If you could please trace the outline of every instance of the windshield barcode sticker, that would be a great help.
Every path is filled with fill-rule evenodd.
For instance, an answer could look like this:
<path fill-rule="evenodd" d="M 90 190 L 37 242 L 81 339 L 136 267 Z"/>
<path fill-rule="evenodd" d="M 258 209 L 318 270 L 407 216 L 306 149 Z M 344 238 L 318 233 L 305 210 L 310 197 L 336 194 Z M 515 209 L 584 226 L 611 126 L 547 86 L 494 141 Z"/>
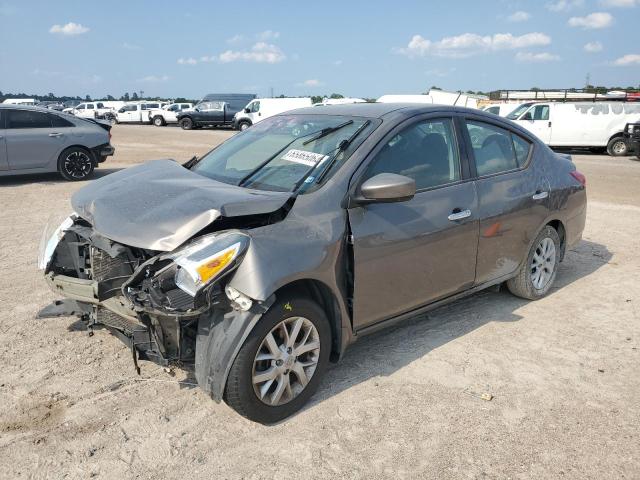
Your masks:
<path fill-rule="evenodd" d="M 312 152 L 292 149 L 280 158 L 285 160 L 301 164 L 312 167 L 315 166 L 328 157 L 328 156 Z"/>

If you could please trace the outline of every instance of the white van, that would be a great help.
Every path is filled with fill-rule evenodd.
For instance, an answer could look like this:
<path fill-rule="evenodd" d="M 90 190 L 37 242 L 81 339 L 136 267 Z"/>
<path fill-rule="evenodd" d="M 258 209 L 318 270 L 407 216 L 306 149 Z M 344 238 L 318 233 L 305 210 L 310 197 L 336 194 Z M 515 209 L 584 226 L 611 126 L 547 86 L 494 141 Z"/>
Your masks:
<path fill-rule="evenodd" d="M 626 124 L 640 121 L 640 103 L 618 102 L 599 102 L 543 103 L 524 103 L 506 117 L 530 131 L 540 138 L 543 142 L 552 147 L 585 147 L 594 150 L 606 150 L 612 156 L 622 156 L 627 154 L 628 147 L 623 135 L 623 131 Z"/>
<path fill-rule="evenodd" d="M 234 116 L 233 127 L 240 130 L 245 130 L 252 125 L 271 116 L 290 110 L 312 106 L 312 99 L 308 98 L 271 98 L 255 99 L 248 103 L 245 108 Z"/>

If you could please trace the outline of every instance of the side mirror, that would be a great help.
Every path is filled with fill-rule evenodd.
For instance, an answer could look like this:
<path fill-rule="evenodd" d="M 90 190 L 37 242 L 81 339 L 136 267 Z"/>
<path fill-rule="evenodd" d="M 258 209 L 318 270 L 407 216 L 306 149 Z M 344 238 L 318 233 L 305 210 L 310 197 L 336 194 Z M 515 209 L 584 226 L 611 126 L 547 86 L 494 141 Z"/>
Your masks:
<path fill-rule="evenodd" d="M 383 203 L 399 202 L 409 200 L 414 197 L 416 190 L 415 180 L 405 176 L 391 173 L 381 173 L 365 181 L 360 187 L 360 198 L 356 198 L 356 203 L 372 203 L 376 202 Z"/>
<path fill-rule="evenodd" d="M 244 113 L 248 113 L 246 114 L 250 113 L 250 109 L 248 108 L 244 108 Z"/>
<path fill-rule="evenodd" d="M 521 118 L 521 120 L 529 120 L 529 121 L 533 120 L 533 118 L 531 112 L 526 112 Z"/>

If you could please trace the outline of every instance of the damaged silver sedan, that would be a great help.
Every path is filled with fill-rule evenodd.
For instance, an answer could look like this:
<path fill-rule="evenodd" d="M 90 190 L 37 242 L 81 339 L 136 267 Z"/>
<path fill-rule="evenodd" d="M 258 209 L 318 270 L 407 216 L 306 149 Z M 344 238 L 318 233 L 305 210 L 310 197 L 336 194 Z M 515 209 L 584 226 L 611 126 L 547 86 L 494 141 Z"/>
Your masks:
<path fill-rule="evenodd" d="M 303 109 L 272 117 L 231 138 L 204 156 L 181 165 L 171 160 L 153 161 L 106 176 L 79 190 L 72 198 L 73 213 L 62 224 L 44 233 L 39 263 L 51 288 L 65 298 L 41 310 L 40 317 L 79 315 L 90 328 L 105 327 L 130 347 L 136 368 L 141 359 L 193 368 L 199 385 L 217 401 L 224 400 L 240 414 L 260 423 L 275 423 L 299 410 L 316 390 L 329 361 L 337 361 L 357 337 L 490 286 L 504 283 L 515 294 L 532 300 L 548 294 L 566 249 L 581 238 L 586 212 L 585 180 L 568 158 L 558 156 L 528 132 L 505 120 L 473 110 L 440 106 L 389 104 L 357 104 Z"/>

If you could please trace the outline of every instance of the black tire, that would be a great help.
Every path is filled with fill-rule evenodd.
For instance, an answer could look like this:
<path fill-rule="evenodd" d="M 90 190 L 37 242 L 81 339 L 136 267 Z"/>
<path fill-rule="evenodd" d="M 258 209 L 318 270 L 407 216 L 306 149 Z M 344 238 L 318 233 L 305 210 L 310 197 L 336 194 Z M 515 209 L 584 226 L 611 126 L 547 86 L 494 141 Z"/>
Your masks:
<path fill-rule="evenodd" d="M 153 125 L 159 127 L 167 125 L 163 117 L 159 115 L 158 115 L 154 117 L 153 117 L 152 121 Z"/>
<path fill-rule="evenodd" d="M 85 180 L 90 177 L 94 170 L 95 166 L 95 161 L 92 155 L 88 150 L 81 147 L 70 147 L 63 151 L 58 158 L 58 171 L 65 180 L 72 181 L 80 181 Z"/>
<path fill-rule="evenodd" d="M 547 225 L 538 235 L 534 241 L 525 261 L 521 266 L 516 276 L 507 281 L 507 287 L 512 294 L 525 299 L 535 300 L 546 296 L 555 281 L 561 254 L 561 248 L 559 235 L 555 229 Z M 550 278 L 541 288 L 537 288 L 533 283 L 534 265 L 534 256 L 540 253 L 539 247 L 545 239 L 549 239 L 553 242 L 555 250 L 554 260 L 551 262 L 544 263 L 546 268 L 550 267 L 553 269 Z"/>
<path fill-rule="evenodd" d="M 614 157 L 625 156 L 627 155 L 629 150 L 628 145 L 624 137 L 618 136 L 612 138 L 608 143 L 607 148 L 607 152 L 609 155 Z"/>
<path fill-rule="evenodd" d="M 248 122 L 240 122 L 238 125 L 238 130 L 243 131 L 250 127 L 252 125 Z"/>
<path fill-rule="evenodd" d="M 224 393 L 224 401 L 241 415 L 253 421 L 264 424 L 271 424 L 276 423 L 292 415 L 303 407 L 316 390 L 326 370 L 329 359 L 331 347 L 331 330 L 325 313 L 316 303 L 306 297 L 293 294 L 281 296 L 278 300 L 260 320 L 254 329 L 249 335 L 240 350 L 230 370 L 227 380 Z M 258 398 L 252 380 L 254 361 L 264 339 L 279 323 L 292 317 L 303 317 L 313 323 L 319 335 L 320 347 L 317 366 L 306 386 L 299 393 L 286 403 L 275 406 L 268 405 Z"/>
<path fill-rule="evenodd" d="M 189 130 L 193 129 L 194 125 L 192 119 L 188 117 L 187 117 L 180 120 L 180 125 L 183 130 Z"/>

